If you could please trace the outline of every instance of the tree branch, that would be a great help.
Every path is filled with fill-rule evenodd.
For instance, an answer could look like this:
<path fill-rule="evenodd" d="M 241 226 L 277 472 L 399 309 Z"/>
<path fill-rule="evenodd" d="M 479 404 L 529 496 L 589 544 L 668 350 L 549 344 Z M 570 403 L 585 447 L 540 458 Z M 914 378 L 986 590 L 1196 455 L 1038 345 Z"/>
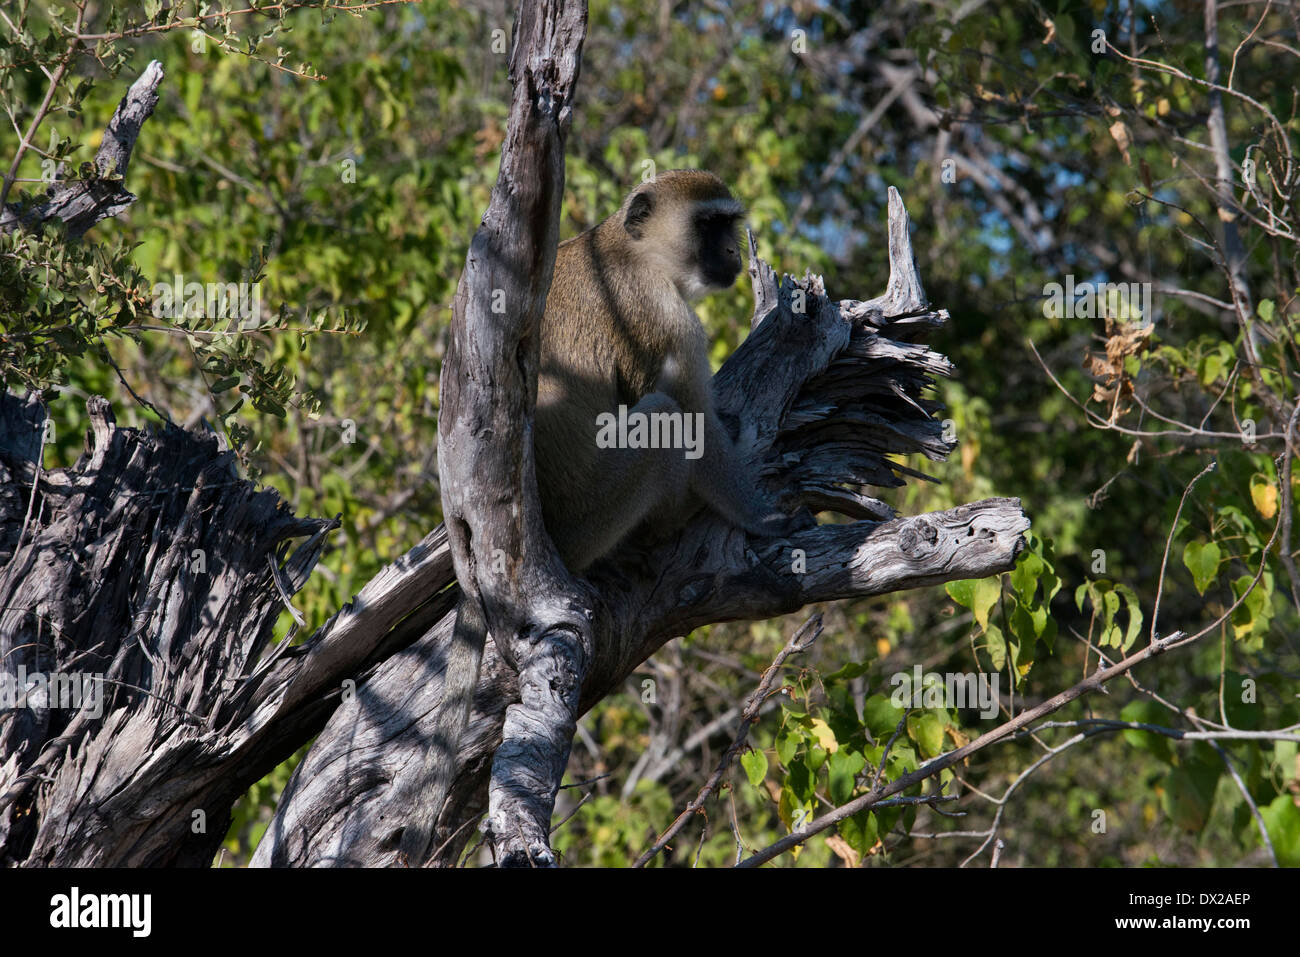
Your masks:
<path fill-rule="evenodd" d="M 812 836 L 863 810 L 868 810 L 887 798 L 917 784 L 996 742 L 1005 738 L 1043 716 L 1053 712 L 1083 695 L 1102 689 L 1106 683 L 1148 659 L 1196 640 L 1197 636 L 1188 636 L 1176 631 L 1168 637 L 1154 641 L 1132 655 L 1109 667 L 1102 669 L 1070 688 L 1028 710 L 963 746 L 945 753 L 914 771 L 899 777 L 882 788 L 877 788 L 846 803 L 741 862 L 737 867 L 755 867 L 804 842 Z M 1058 747 L 1040 760 L 1046 760 L 1058 752 Z"/>
<path fill-rule="evenodd" d="M 47 188 L 47 199 L 24 210 L 11 203 L 0 206 L 0 232 L 21 228 L 31 229 L 51 220 L 60 220 L 67 224 L 68 236 L 78 238 L 100 220 L 120 214 L 138 198 L 123 186 L 131 155 L 143 124 L 152 114 L 158 100 L 158 87 L 165 75 L 159 61 L 152 61 L 130 88 L 119 104 L 105 131 L 89 177 L 75 180 L 59 180 Z"/>

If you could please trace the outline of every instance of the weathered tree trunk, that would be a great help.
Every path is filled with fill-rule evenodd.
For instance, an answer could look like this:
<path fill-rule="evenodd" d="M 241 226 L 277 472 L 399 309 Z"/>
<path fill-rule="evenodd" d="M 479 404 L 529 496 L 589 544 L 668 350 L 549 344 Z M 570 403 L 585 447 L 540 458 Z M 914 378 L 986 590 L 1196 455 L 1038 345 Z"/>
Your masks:
<path fill-rule="evenodd" d="M 55 865 L 209 865 L 229 825 L 229 809 L 244 790 L 291 753 L 333 707 L 326 694 L 279 711 L 279 720 L 258 720 L 255 705 L 266 702 L 269 674 L 262 659 L 286 595 L 301 587 L 318 557 L 325 533 L 337 523 L 294 517 L 273 494 L 237 478 L 233 454 L 217 452 L 217 439 L 170 428 L 154 436 L 115 427 L 106 401 L 91 398 L 88 451 L 75 468 L 39 473 L 43 411 L 35 395 L 23 404 L 7 396 L 0 410 L 0 660 L 4 662 L 0 739 L 0 863 Z M 305 535 L 308 541 L 292 551 L 286 542 Z M 68 699 L 60 692 L 76 690 L 85 700 Z"/>
<path fill-rule="evenodd" d="M 668 640 L 711 622 L 785 615 L 811 603 L 984 576 L 1011 569 L 1028 523 L 1016 500 L 993 499 L 932 514 L 899 519 L 865 487 L 901 485 L 912 472 L 887 456 L 918 452 L 937 460 L 950 452 L 926 392 L 950 364 L 917 340 L 948 317 L 928 306 L 916 272 L 902 200 L 889 190 L 889 287 L 878 299 L 831 301 L 817 276 L 780 282 L 750 245 L 755 307 L 752 333 L 714 379 L 715 400 L 750 462 L 784 501 L 857 519 L 777 539 L 751 538 L 705 512 L 667 544 L 630 543 L 578 583 L 560 565 L 540 523 L 529 439 L 537 361 L 535 335 L 552 269 L 562 181 L 562 146 L 582 38 L 582 4 L 525 5 L 511 62 L 516 93 L 497 186 L 457 294 L 455 344 L 443 373 L 444 486 L 453 536 L 440 528 L 369 582 L 354 599 L 300 646 L 269 643 L 274 621 L 314 565 L 331 522 L 293 518 L 271 493 L 241 481 L 215 439 L 170 428 L 152 435 L 114 427 L 105 402 L 92 399 L 89 453 L 70 470 L 40 470 L 40 401 L 0 399 L 0 656 L 5 671 L 97 674 L 109 679 L 103 716 L 60 711 L 41 701 L 0 715 L 0 862 L 23 864 L 209 864 L 235 800 L 253 782 L 317 734 L 253 859 L 256 865 L 408 865 L 397 844 L 410 820 L 436 821 L 428 864 L 453 863 L 488 805 L 499 854 L 546 863 L 547 820 L 575 721 Z M 437 723 L 458 601 L 452 557 L 490 628 L 470 718 L 456 754 L 430 753 L 429 730 Z M 435 773 L 451 776 L 447 800 L 435 807 L 420 784 Z M 502 317 L 484 307 L 499 288 L 515 306 Z"/>

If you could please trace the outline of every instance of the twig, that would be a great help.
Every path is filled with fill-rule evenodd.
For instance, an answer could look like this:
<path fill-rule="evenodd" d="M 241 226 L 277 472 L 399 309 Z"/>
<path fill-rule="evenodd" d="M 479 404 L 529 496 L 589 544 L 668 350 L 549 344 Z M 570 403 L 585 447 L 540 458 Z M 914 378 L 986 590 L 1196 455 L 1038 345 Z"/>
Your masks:
<path fill-rule="evenodd" d="M 884 787 L 854 799 L 803 827 L 798 833 L 788 835 L 741 862 L 737 867 L 755 867 L 804 842 L 810 837 L 863 810 L 869 809 L 885 798 L 897 794 L 959 762 L 968 756 L 1010 735 L 1043 716 L 1053 712 L 1084 695 L 1102 689 L 1107 682 L 1150 658 L 1190 643 L 1201 636 L 1188 637 L 1184 632 L 1174 632 L 1168 637 L 1156 640 L 1144 648 L 1113 666 L 1100 671 L 1033 708 L 1021 712 L 1018 716 L 963 746 L 940 756 L 913 772 L 902 776 Z"/>
<path fill-rule="evenodd" d="M 736 738 L 723 754 L 715 770 L 696 796 L 659 837 L 652 846 L 643 853 L 633 866 L 642 868 L 661 851 L 681 831 L 692 816 L 701 809 L 706 801 L 720 786 L 733 760 L 745 745 L 750 727 L 759 717 L 762 704 L 772 692 L 772 687 L 782 666 L 791 655 L 806 650 L 822 632 L 822 620 L 819 614 L 807 620 L 788 641 L 765 672 L 758 686 L 746 702 Z"/>
<path fill-rule="evenodd" d="M 47 114 L 56 92 L 72 61 L 80 41 L 79 35 L 84 19 L 84 3 L 78 10 L 72 38 L 56 70 L 50 78 L 44 99 L 33 116 L 26 133 L 22 136 L 10 167 L 0 187 L 0 220 L 3 220 L 7 211 L 6 201 L 24 155 L 37 130 Z"/>
<path fill-rule="evenodd" d="M 1217 460 L 1212 460 L 1201 472 L 1197 474 L 1185 488 L 1175 515 L 1168 535 L 1157 582 L 1157 590 L 1152 615 L 1151 628 L 1149 634 L 1150 640 L 1154 641 L 1166 574 L 1167 563 L 1173 540 L 1176 535 L 1180 516 L 1188 496 L 1197 482 L 1208 473 L 1217 467 Z"/>

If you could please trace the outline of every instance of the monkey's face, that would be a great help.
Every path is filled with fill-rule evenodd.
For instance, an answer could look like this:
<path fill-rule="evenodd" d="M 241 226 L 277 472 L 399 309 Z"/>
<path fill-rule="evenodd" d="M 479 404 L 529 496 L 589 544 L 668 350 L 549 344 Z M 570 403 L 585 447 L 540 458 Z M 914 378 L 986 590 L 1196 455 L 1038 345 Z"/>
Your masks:
<path fill-rule="evenodd" d="M 693 216 L 692 231 L 695 237 L 694 262 L 697 281 L 697 296 L 731 287 L 739 274 L 742 265 L 737 228 L 740 216 L 734 212 L 705 209 Z"/>
<path fill-rule="evenodd" d="M 681 170 L 662 174 L 631 193 L 624 205 L 621 235 L 626 236 L 638 265 L 660 274 L 671 281 L 688 302 L 732 286 L 742 267 L 737 227 L 745 212 L 718 177 L 701 171 Z"/>

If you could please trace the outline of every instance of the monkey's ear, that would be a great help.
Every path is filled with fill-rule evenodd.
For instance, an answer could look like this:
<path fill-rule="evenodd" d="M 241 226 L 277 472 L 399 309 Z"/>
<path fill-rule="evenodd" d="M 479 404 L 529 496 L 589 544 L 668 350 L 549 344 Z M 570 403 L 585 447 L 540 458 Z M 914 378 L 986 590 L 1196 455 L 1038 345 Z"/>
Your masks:
<path fill-rule="evenodd" d="M 639 239 L 643 237 L 645 224 L 653 212 L 653 198 L 649 192 L 641 192 L 632 198 L 624 224 L 627 232 L 633 239 Z"/>

